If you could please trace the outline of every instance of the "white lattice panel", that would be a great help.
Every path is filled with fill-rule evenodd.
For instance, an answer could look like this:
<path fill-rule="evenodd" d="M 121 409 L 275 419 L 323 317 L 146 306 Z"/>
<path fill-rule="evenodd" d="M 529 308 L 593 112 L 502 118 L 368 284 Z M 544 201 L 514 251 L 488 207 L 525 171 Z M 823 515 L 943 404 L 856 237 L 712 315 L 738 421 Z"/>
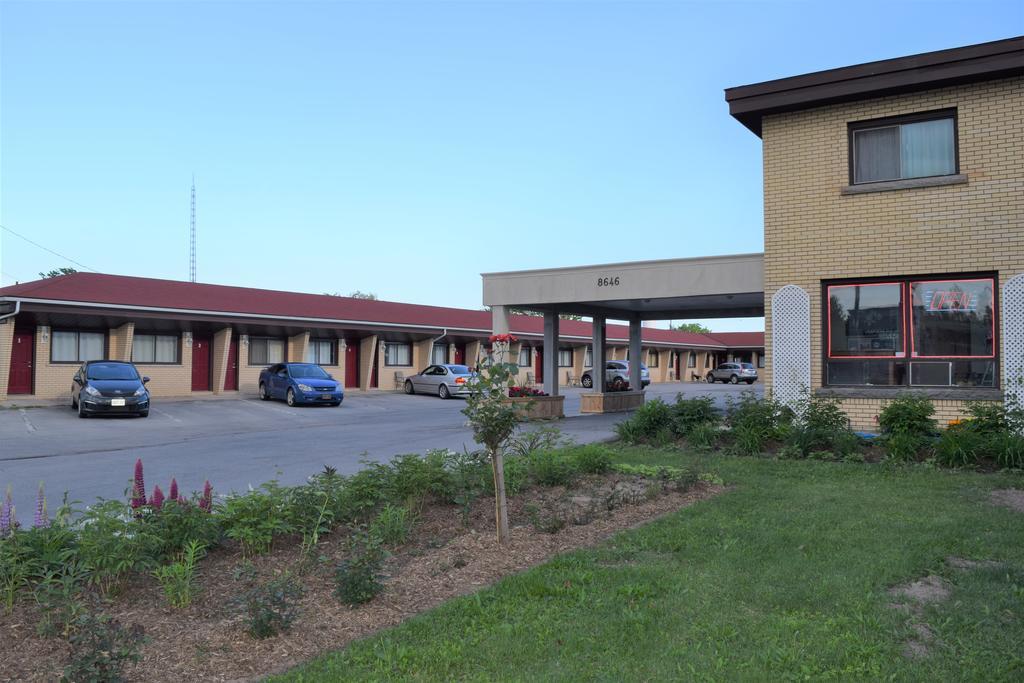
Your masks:
<path fill-rule="evenodd" d="M 803 289 L 795 285 L 785 285 L 772 296 L 772 378 L 773 398 L 795 408 L 809 389 L 811 378 L 810 319 L 810 297 Z"/>
<path fill-rule="evenodd" d="M 1002 297 L 1002 337 L 1005 374 L 1004 383 L 1007 397 L 1016 396 L 1018 401 L 1024 402 L 1024 350 L 1024 273 L 1011 278 L 1004 286 Z"/>

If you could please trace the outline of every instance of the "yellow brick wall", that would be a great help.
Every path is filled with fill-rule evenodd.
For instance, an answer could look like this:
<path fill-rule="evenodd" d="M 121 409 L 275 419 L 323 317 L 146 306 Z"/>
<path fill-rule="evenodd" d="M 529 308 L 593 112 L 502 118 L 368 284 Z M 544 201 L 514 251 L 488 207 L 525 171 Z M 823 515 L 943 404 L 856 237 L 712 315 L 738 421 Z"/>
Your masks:
<path fill-rule="evenodd" d="M 13 319 L 8 319 L 5 324 L 0 325 L 0 400 L 5 400 L 9 397 L 7 393 L 10 374 L 10 369 L 13 351 L 13 337 L 15 325 Z"/>
<path fill-rule="evenodd" d="M 812 337 L 812 389 L 822 384 L 821 281 L 834 278 L 917 275 L 998 270 L 1001 285 L 1024 268 L 1024 78 L 1017 77 L 768 116 L 763 119 L 766 339 L 767 366 L 761 373 L 770 386 L 771 358 L 771 296 L 786 283 L 805 288 L 811 299 Z M 842 196 L 841 189 L 849 184 L 847 122 L 957 107 L 960 170 L 969 180 L 964 184 Z M 844 400 L 858 427 L 870 428 L 877 402 Z M 945 419 L 963 408 L 959 401 L 939 403 Z"/>
<path fill-rule="evenodd" d="M 67 397 L 70 405 L 70 395 L 72 378 L 82 363 L 50 363 L 50 350 L 52 338 L 52 328 L 41 326 L 37 326 L 35 335 L 34 396 L 40 398 L 54 398 Z M 109 354 L 109 335 L 107 341 Z"/>

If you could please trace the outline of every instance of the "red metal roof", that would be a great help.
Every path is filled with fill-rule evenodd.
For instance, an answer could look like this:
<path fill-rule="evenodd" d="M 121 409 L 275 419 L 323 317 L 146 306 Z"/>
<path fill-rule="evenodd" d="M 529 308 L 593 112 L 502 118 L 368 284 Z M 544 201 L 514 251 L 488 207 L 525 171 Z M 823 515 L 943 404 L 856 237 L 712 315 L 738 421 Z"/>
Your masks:
<path fill-rule="evenodd" d="M 242 314 L 278 318 L 283 317 L 391 324 L 490 333 L 492 316 L 486 311 L 421 305 L 312 294 L 95 273 L 74 273 L 0 288 L 0 297 L 157 309 L 169 309 L 215 314 Z M 645 327 L 642 339 L 651 343 L 679 344 L 706 347 L 726 347 L 728 334 L 743 335 L 745 340 L 757 340 L 763 346 L 763 333 L 728 333 L 708 335 Z M 510 323 L 514 334 L 543 335 L 543 318 L 516 314 Z M 564 320 L 560 324 L 561 336 L 591 337 L 591 326 L 589 322 Z M 628 338 L 628 326 L 608 325 L 608 339 L 619 340 Z M 745 341 L 742 346 L 759 344 Z"/>
<path fill-rule="evenodd" d="M 713 332 L 707 335 L 727 346 L 731 348 L 748 347 L 763 347 L 765 343 L 765 337 L 763 332 Z"/>

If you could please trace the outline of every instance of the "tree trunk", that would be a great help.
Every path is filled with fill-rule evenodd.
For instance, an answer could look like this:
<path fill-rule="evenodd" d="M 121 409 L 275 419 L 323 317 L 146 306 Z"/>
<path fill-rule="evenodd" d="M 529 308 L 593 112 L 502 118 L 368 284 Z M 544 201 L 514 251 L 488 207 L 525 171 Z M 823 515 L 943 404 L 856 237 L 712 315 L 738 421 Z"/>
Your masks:
<path fill-rule="evenodd" d="M 503 545 L 508 541 L 509 533 L 507 502 L 504 478 L 503 457 L 500 447 L 492 452 L 492 464 L 495 492 L 495 503 L 497 538 L 499 544 Z"/>

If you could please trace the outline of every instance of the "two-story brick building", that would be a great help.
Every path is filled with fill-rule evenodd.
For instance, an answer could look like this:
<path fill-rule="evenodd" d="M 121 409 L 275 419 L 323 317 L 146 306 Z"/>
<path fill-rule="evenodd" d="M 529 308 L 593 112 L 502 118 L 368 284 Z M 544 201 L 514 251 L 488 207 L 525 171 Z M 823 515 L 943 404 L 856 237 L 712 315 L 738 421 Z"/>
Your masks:
<path fill-rule="evenodd" d="M 839 398 L 856 426 L 871 428 L 884 400 L 910 388 L 934 398 L 940 420 L 958 417 L 968 400 L 1001 400 L 1004 391 L 1019 392 L 1024 358 L 1024 47 L 1021 37 L 831 70 L 727 89 L 730 113 L 763 141 L 765 247 L 764 274 L 768 364 L 765 381 L 784 397 L 804 383 L 814 392 Z"/>

